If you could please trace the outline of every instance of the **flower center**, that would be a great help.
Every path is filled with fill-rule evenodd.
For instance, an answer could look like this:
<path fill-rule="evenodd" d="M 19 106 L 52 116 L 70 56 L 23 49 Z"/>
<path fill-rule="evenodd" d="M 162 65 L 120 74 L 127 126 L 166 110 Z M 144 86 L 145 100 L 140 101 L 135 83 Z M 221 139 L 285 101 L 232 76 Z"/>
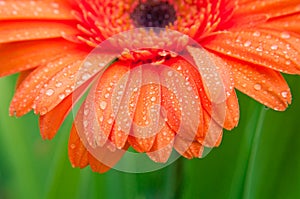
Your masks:
<path fill-rule="evenodd" d="M 135 26 L 138 27 L 159 27 L 163 28 L 175 22 L 177 18 L 175 9 L 173 5 L 168 2 L 164 2 L 159 0 L 148 0 L 144 2 L 140 1 L 140 3 L 135 7 L 133 11 L 130 15 L 130 17 L 133 21 Z"/>

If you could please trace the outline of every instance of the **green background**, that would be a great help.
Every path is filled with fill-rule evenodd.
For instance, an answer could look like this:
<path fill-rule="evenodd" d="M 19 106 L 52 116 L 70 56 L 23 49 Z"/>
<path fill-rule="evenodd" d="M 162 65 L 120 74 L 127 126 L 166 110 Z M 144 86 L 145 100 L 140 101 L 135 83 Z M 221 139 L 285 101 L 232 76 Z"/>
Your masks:
<path fill-rule="evenodd" d="M 93 173 L 90 168 L 80 169 L 71 167 L 67 155 L 67 145 L 72 118 L 68 118 L 53 141 L 43 141 L 39 134 L 37 116 L 31 113 L 20 118 L 8 117 L 8 111 L 9 103 L 12 98 L 16 76 L 0 78 L 0 198 L 6 199 L 64 198 L 134 198 L 138 199 L 157 198 L 222 198 L 239 199 L 260 198 L 265 199 L 300 198 L 300 134 L 299 130 L 300 98 L 300 78 L 292 76 L 287 78 L 293 94 L 293 104 L 284 112 L 278 112 L 268 109 L 242 94 L 238 92 L 241 114 L 239 126 L 232 131 L 225 131 L 221 147 L 214 149 L 206 158 L 189 160 L 181 158 L 166 168 L 153 172 L 141 174 L 130 174 L 112 170 L 104 174 Z"/>

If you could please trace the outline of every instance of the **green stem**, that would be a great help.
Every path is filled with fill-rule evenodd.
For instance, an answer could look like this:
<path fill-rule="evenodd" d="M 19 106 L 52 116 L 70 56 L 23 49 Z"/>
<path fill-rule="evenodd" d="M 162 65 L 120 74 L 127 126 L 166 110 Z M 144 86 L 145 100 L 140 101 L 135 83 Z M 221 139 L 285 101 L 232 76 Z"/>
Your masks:
<path fill-rule="evenodd" d="M 258 150 L 262 132 L 264 120 L 265 119 L 266 111 L 264 108 L 262 108 L 259 116 L 257 119 L 257 123 L 256 128 L 254 132 L 254 137 L 252 141 L 252 147 L 251 147 L 249 156 L 248 165 L 245 176 L 245 180 L 243 198 L 246 199 L 250 199 L 251 193 L 254 183 L 253 174 L 254 172 L 257 155 Z"/>
<path fill-rule="evenodd" d="M 243 140 L 241 140 L 240 151 L 239 155 L 237 159 L 237 165 L 235 169 L 235 174 L 232 181 L 230 194 L 229 197 L 230 199 L 235 198 L 244 198 L 246 199 L 250 197 L 251 192 L 253 184 L 253 177 L 252 177 L 255 166 L 255 163 L 259 146 L 259 143 L 262 131 L 263 124 L 265 117 L 266 112 L 265 107 L 257 103 L 248 105 L 248 110 L 251 110 L 252 114 L 251 113 L 251 118 L 248 122 L 247 126 L 245 127 L 244 136 Z"/>

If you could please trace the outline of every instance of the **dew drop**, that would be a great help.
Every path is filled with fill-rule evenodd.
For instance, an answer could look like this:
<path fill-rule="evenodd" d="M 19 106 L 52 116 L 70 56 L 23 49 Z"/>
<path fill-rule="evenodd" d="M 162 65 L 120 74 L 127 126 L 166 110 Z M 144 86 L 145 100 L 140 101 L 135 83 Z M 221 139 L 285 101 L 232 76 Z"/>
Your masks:
<path fill-rule="evenodd" d="M 285 39 L 289 39 L 290 38 L 290 34 L 287 32 L 282 32 L 281 34 L 281 38 Z"/>
<path fill-rule="evenodd" d="M 247 41 L 244 43 L 244 47 L 249 47 L 251 45 L 251 41 Z"/>
<path fill-rule="evenodd" d="M 62 86 L 62 83 L 61 82 L 57 82 L 55 85 L 57 86 L 55 87 L 59 87 L 58 88 Z"/>
<path fill-rule="evenodd" d="M 261 85 L 259 84 L 255 84 L 254 87 L 255 90 L 261 90 Z"/>
<path fill-rule="evenodd" d="M 108 104 L 104 101 L 103 101 L 101 102 L 100 103 L 100 107 L 102 110 L 106 110 L 105 109 L 107 105 Z"/>
<path fill-rule="evenodd" d="M 155 102 L 156 98 L 157 97 L 152 97 L 151 100 L 153 102 Z"/>
<path fill-rule="evenodd" d="M 287 98 L 288 92 L 284 91 L 282 92 L 281 93 L 281 94 L 283 98 Z"/>
<path fill-rule="evenodd" d="M 76 145 L 75 144 L 71 144 L 70 148 L 73 149 L 77 148 L 76 147 Z"/>
<path fill-rule="evenodd" d="M 53 95 L 54 91 L 53 89 L 49 89 L 46 91 L 46 95 L 49 96 Z"/>
<path fill-rule="evenodd" d="M 277 50 L 278 48 L 279 47 L 275 44 L 271 46 L 272 51 L 273 50 Z"/>
<path fill-rule="evenodd" d="M 256 31 L 253 33 L 253 36 L 258 37 L 261 35 L 260 32 Z"/>
<path fill-rule="evenodd" d="M 59 97 L 62 101 L 65 97 L 65 94 L 60 94 Z"/>

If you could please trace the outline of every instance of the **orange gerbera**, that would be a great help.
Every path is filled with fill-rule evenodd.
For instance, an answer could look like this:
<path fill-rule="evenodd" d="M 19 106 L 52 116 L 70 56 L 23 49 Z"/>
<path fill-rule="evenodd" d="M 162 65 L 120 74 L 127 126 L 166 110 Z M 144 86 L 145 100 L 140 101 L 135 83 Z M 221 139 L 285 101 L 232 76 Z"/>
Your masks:
<path fill-rule="evenodd" d="M 273 109 L 281 111 L 286 109 L 291 100 L 291 94 L 288 86 L 280 72 L 291 74 L 300 74 L 299 46 L 300 20 L 300 1 L 272 0 L 199 0 L 192 1 L 162 0 L 121 1 L 113 0 L 79 0 L 75 1 L 61 0 L 0 0 L 0 58 L 2 65 L 0 69 L 0 77 L 20 72 L 17 88 L 10 107 L 10 115 L 21 116 L 32 110 L 40 116 L 40 126 L 41 134 L 44 139 L 52 139 L 73 106 L 73 102 L 79 99 L 89 85 L 93 85 L 74 122 L 69 142 L 69 156 L 73 166 L 83 168 L 89 164 L 94 171 L 103 172 L 113 166 L 129 146 L 140 152 L 144 152 L 156 162 L 167 162 L 173 147 L 186 158 L 202 157 L 204 147 L 214 147 L 220 144 L 223 127 L 229 130 L 237 126 L 239 115 L 238 103 L 234 89 L 235 88 Z M 215 73 L 210 72 L 211 77 L 201 70 L 213 70 L 205 67 L 212 64 L 221 82 L 209 82 Z M 222 119 L 222 109 L 214 107 L 215 101 L 224 90 L 224 113 Z M 97 45 L 102 45 L 104 41 L 109 43 L 108 48 L 92 51 Z M 144 42 L 148 44 L 139 49 L 124 49 Z M 192 45 L 186 35 L 202 46 Z M 124 37 L 113 37 L 125 31 Z M 166 31 L 152 29 L 150 27 L 162 28 Z M 126 32 L 138 28 L 138 32 Z M 160 45 L 151 48 L 151 43 Z M 152 34 L 148 43 L 144 41 Z M 132 33 L 138 33 L 128 40 Z M 148 126 L 149 122 L 157 126 Z M 119 57 L 115 52 L 121 52 Z M 219 90 L 214 95 L 213 90 Z M 171 51 L 176 47 L 176 52 Z M 134 84 L 139 81 L 138 86 Z"/>

